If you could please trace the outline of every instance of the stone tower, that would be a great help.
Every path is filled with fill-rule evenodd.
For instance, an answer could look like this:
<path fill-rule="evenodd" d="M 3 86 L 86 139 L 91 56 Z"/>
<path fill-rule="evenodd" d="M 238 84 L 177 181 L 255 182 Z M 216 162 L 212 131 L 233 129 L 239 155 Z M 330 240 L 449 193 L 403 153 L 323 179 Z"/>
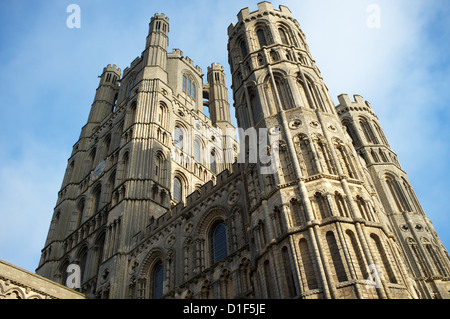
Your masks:
<path fill-rule="evenodd" d="M 411 275 L 415 280 L 416 289 L 422 297 L 429 298 L 446 295 L 447 288 L 450 271 L 448 260 L 448 255 L 437 234 L 431 222 L 427 217 L 407 177 L 406 172 L 402 169 L 395 153 L 390 146 L 385 136 L 378 119 L 369 102 L 365 101 L 361 96 L 355 95 L 355 100 L 351 101 L 346 94 L 339 97 L 339 104 L 336 109 L 343 124 L 351 138 L 356 151 L 363 159 L 368 171 L 374 187 L 388 220 L 388 226 L 394 233 L 398 247 L 403 255 Z"/>
<path fill-rule="evenodd" d="M 104 67 L 88 119 L 70 156 L 37 273 L 65 285 L 74 274 L 80 280 L 78 290 L 92 298 L 409 298 L 449 298 L 449 256 L 422 208 L 384 133 L 371 105 L 357 94 L 352 101 L 347 95 L 339 96 L 339 106 L 334 105 L 297 21 L 287 7 L 273 8 L 269 2 L 261 2 L 253 13 L 247 7 L 239 12 L 237 23 L 229 25 L 229 60 L 240 145 L 236 140 L 231 118 L 223 66 L 213 62 L 208 68 L 204 84 L 202 70 L 178 48 L 168 52 L 169 19 L 163 14 L 155 14 L 151 19 L 144 51 L 122 72 L 116 65 Z M 78 274 L 68 272 L 75 264 L 80 270 Z M 209 109 L 209 117 L 203 113 L 205 107 Z"/>
<path fill-rule="evenodd" d="M 66 285 L 67 274 L 66 270 L 70 264 L 78 264 L 81 270 L 81 291 L 90 297 L 117 298 L 126 294 L 127 283 L 123 282 L 128 266 L 130 250 L 146 236 L 152 223 L 164 216 L 171 215 L 173 206 L 186 203 L 188 195 L 201 188 L 206 182 L 215 181 L 217 175 L 226 168 L 231 169 L 232 162 L 223 159 L 237 157 L 237 144 L 234 127 L 231 123 L 224 69 L 220 64 L 212 63 L 208 70 L 208 83 L 204 84 L 202 70 L 178 49 L 168 52 L 169 19 L 163 14 L 155 14 L 151 19 L 144 51 L 123 72 L 114 65 L 104 68 L 87 123 L 83 128 L 79 139 L 74 146 L 59 194 L 50 229 L 37 273 Z M 203 107 L 210 107 L 211 119 L 203 113 Z"/>
<path fill-rule="evenodd" d="M 239 127 L 246 128 L 267 129 L 269 134 L 279 132 L 279 141 L 271 145 L 269 152 L 278 153 L 278 169 L 273 175 L 260 172 L 264 166 L 259 159 L 255 164 L 246 159 L 245 172 L 251 229 L 254 241 L 255 288 L 257 296 L 272 298 L 291 298 L 299 295 L 317 298 L 400 298 L 431 297 L 436 290 L 448 297 L 443 281 L 449 274 L 448 259 L 431 225 L 425 216 L 408 181 L 386 139 L 371 107 L 358 96 L 353 103 L 344 95 L 339 98 L 341 104 L 335 109 L 322 77 L 305 41 L 305 36 L 288 8 L 282 6 L 276 11 L 269 2 L 260 2 L 257 11 L 241 10 L 238 15 L 238 22 L 228 28 L 229 41 L 228 46 L 235 104 Z M 365 280 L 379 275 L 375 289 Z M 380 155 L 368 161 L 361 160 L 375 153 Z M 241 136 L 241 148 L 247 147 L 245 139 Z"/>

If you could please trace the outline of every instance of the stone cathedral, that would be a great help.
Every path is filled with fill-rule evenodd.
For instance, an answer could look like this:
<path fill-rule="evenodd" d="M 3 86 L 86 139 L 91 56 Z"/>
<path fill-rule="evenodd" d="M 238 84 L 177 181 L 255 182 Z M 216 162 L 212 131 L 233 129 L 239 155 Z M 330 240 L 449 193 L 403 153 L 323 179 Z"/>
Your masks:
<path fill-rule="evenodd" d="M 299 24 L 286 6 L 275 9 L 269 2 L 260 2 L 256 11 L 242 9 L 228 29 L 228 48 L 234 105 L 238 128 L 233 127 L 223 66 L 212 62 L 205 73 L 177 48 L 168 53 L 169 17 L 157 13 L 151 18 L 145 49 L 123 72 L 115 65 L 107 65 L 103 70 L 88 119 L 71 153 L 39 264 L 37 274 L 64 285 L 68 283 L 69 265 L 79 265 L 79 291 L 90 298 L 182 298 L 215 299 L 230 298 L 285 299 L 450 298 L 450 257 L 422 208 L 407 177 L 385 135 L 373 107 L 359 95 L 338 97 L 339 105 L 334 105 L 322 76 L 310 52 Z M 268 174 L 263 154 L 270 158 L 275 169 Z M 265 132 L 256 139 L 252 139 L 252 132 Z M 275 143 L 270 143 L 272 134 L 278 136 Z"/>

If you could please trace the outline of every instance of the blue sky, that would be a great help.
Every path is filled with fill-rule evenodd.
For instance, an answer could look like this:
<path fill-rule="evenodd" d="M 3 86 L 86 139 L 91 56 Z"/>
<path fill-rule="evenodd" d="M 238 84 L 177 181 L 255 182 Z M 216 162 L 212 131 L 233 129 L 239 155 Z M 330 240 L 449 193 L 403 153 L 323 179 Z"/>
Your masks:
<path fill-rule="evenodd" d="M 170 19 L 170 49 L 179 48 L 205 71 L 212 62 L 222 63 L 230 82 L 227 49 L 227 26 L 237 21 L 236 15 L 244 6 L 256 11 L 258 1 L 222 1 L 202 0 L 180 1 L 56 0 L 34 1 L 3 1 L 0 16 L 0 103 L 2 119 L 0 143 L 0 258 L 33 272 L 37 267 L 71 149 L 87 119 L 103 67 L 113 63 L 124 69 L 143 51 L 149 22 L 154 13 L 165 13 Z M 447 102 L 450 98 L 450 4 L 444 0 L 287 0 L 282 2 L 271 1 L 276 9 L 281 4 L 288 6 L 306 34 L 309 46 L 335 102 L 339 93 L 360 94 L 371 103 L 391 144 L 408 176 L 426 213 L 433 223 L 445 246 L 450 248 L 450 220 L 447 200 L 450 196 L 450 172 L 448 168 L 450 148 L 450 109 Z M 81 29 L 68 29 L 66 7 L 72 3 L 78 4 L 81 10 Z M 366 8 L 375 3 L 380 9 L 381 24 L 379 28 L 369 28 L 366 22 L 370 14 Z"/>

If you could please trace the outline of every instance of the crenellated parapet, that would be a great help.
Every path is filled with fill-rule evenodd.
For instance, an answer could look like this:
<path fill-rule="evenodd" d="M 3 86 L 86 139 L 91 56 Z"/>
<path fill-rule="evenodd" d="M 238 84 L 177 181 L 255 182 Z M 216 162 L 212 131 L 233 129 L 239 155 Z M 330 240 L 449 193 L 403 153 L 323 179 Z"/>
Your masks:
<path fill-rule="evenodd" d="M 264 1 L 257 4 L 258 10 L 251 12 L 248 7 L 241 9 L 237 16 L 238 20 L 237 24 L 231 23 L 228 29 L 228 35 L 232 37 L 235 28 L 239 28 L 241 24 L 267 16 L 271 15 L 282 18 L 288 19 L 298 24 L 298 23 L 293 17 L 291 12 L 288 7 L 281 5 L 279 6 L 279 10 L 274 9 L 272 3 Z"/>

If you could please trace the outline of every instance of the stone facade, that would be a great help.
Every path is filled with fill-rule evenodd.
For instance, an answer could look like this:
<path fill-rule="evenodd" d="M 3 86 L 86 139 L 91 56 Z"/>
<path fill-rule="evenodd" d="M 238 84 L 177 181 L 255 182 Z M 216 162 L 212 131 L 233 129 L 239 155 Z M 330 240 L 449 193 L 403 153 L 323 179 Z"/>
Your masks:
<path fill-rule="evenodd" d="M 85 296 L 78 292 L 68 288 L 53 281 L 30 272 L 8 263 L 0 260 L 0 299 L 85 299 Z"/>
<path fill-rule="evenodd" d="M 223 66 L 213 63 L 208 67 L 205 85 L 201 69 L 178 49 L 168 52 L 169 19 L 163 14 L 157 14 L 151 19 L 145 50 L 123 72 L 114 65 L 104 68 L 90 114 L 70 157 L 37 273 L 64 285 L 67 278 L 67 267 L 72 264 L 80 265 L 81 292 L 95 298 L 449 298 L 450 259 L 447 252 L 421 207 L 408 180 L 386 138 L 371 105 L 357 94 L 352 101 L 346 94 L 339 97 L 340 105 L 334 105 L 298 23 L 286 6 L 275 10 L 269 2 L 261 2 L 253 13 L 247 7 L 238 13 L 238 22 L 228 28 L 228 46 L 234 103 L 241 142 L 237 142 L 231 119 Z M 263 139 L 253 140 L 252 132 L 268 132 Z M 208 107 L 210 116 L 203 114 L 203 107 Z"/>

